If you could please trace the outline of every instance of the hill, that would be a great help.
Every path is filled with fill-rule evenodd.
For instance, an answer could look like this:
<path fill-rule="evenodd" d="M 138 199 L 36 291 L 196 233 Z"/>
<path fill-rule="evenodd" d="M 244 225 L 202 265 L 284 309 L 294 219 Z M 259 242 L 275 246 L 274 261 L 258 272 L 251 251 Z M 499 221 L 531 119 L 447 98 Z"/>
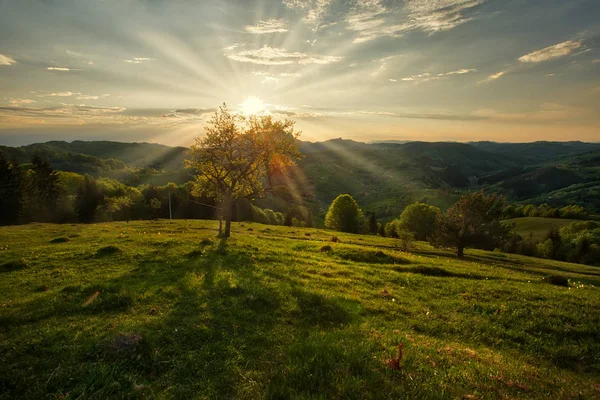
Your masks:
<path fill-rule="evenodd" d="M 463 190 L 483 190 L 504 194 L 511 202 L 540 204 L 546 202 L 559 206 L 574 204 L 583 206 L 593 213 L 600 213 L 600 144 L 575 142 L 495 143 L 491 142 L 461 143 L 446 142 L 364 143 L 340 139 L 321 142 L 300 142 L 300 149 L 305 155 L 294 175 L 294 182 L 301 192 L 311 194 L 310 204 L 314 215 L 323 216 L 330 202 L 341 193 L 350 193 L 366 211 L 372 211 L 385 221 L 400 214 L 407 204 L 420 200 L 444 209 L 454 202 Z M 170 181 L 181 185 L 194 176 L 184 168 L 186 148 L 146 143 L 95 142 L 75 141 L 70 143 L 56 141 L 16 148 L 0 147 L 9 158 L 26 164 L 34 154 L 40 154 L 48 158 L 54 167 L 60 170 L 113 178 L 132 186 L 143 184 L 165 185 Z"/>
<path fill-rule="evenodd" d="M 0 398 L 164 398 L 482 398 L 595 398 L 598 394 L 600 339 L 600 272 L 598 268 L 481 251 L 469 251 L 463 262 L 419 242 L 413 253 L 400 252 L 393 239 L 336 233 L 342 243 L 330 243 L 331 231 L 267 226 L 254 223 L 234 224 L 232 237 L 225 245 L 215 241 L 217 222 L 181 220 L 80 225 L 31 225 L 0 228 L 0 360 Z M 550 284 L 547 275 L 558 275 L 571 280 L 569 288 Z M 390 368 L 400 342 L 404 345 L 400 370 Z"/>
<path fill-rule="evenodd" d="M 551 142 L 541 141 L 526 143 L 504 143 L 484 141 L 482 142 L 470 142 L 473 146 L 491 153 L 498 154 L 518 162 L 523 165 L 538 164 L 554 160 L 558 158 L 580 154 L 592 151 L 600 151 L 600 143 L 589 143 L 577 141 L 565 142 Z"/>
<path fill-rule="evenodd" d="M 551 218 L 535 217 L 524 217 L 522 218 L 517 218 L 506 220 L 508 222 L 515 223 L 514 231 L 524 238 L 528 238 L 531 234 L 534 239 L 540 240 L 552 229 L 559 229 L 564 226 L 577 222 L 581 222 L 580 220 Z"/>

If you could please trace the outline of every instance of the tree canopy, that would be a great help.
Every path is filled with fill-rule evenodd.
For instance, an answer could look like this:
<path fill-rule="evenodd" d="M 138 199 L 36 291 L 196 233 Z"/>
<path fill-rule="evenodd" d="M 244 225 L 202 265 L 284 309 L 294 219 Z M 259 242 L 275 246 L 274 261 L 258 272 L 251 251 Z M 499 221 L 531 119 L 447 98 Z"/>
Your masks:
<path fill-rule="evenodd" d="M 458 201 L 443 214 L 439 214 L 435 233 L 430 240 L 435 246 L 456 248 L 457 257 L 463 257 L 465 248 L 472 247 L 491 249 L 503 243 L 512 229 L 512 225 L 501 222 L 502 214 L 505 204 L 502 196 L 492 195 L 487 195 L 482 192 L 464 194 Z"/>
<path fill-rule="evenodd" d="M 400 216 L 400 228 L 409 232 L 413 233 L 416 240 L 427 240 L 434 232 L 437 218 L 440 213 L 440 208 L 419 202 L 417 202 L 407 206 Z"/>
<path fill-rule="evenodd" d="M 328 228 L 343 232 L 356 233 L 363 232 L 366 226 L 366 221 L 363 212 L 356 201 L 348 194 L 342 194 L 335 199 L 330 206 L 325 218 L 325 226 Z"/>

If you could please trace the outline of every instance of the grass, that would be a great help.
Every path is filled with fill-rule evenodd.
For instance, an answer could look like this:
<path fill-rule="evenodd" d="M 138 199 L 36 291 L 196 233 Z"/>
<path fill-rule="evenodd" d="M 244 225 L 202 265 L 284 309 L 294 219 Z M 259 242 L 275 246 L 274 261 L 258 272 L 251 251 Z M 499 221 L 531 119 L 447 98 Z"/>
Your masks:
<path fill-rule="evenodd" d="M 524 217 L 507 220 L 510 222 L 514 222 L 515 226 L 514 231 L 522 236 L 522 237 L 527 238 L 532 234 L 534 239 L 541 240 L 553 228 L 559 229 L 564 226 L 568 225 L 575 222 L 581 222 L 580 220 L 568 219 L 537 217 Z"/>
<path fill-rule="evenodd" d="M 323 230 L 266 226 L 254 223 L 233 224 L 233 236 L 227 243 L 216 240 L 217 223 L 210 221 L 149 221 L 87 225 L 32 225 L 0 228 L 0 398 L 245 398 L 300 399 L 407 398 L 432 399 L 483 398 L 598 398 L 600 394 L 600 268 L 480 251 L 467 251 L 466 259 L 460 262 L 448 253 L 418 242 L 413 253 L 400 252 L 394 239 L 336 233 L 341 242 L 331 243 L 332 232 Z M 390 360 L 397 356 L 399 343 L 405 343 L 400 371 L 389 367 Z M 51 243 L 57 237 L 70 237 L 68 243 Z M 319 251 L 329 245 L 332 251 Z"/>

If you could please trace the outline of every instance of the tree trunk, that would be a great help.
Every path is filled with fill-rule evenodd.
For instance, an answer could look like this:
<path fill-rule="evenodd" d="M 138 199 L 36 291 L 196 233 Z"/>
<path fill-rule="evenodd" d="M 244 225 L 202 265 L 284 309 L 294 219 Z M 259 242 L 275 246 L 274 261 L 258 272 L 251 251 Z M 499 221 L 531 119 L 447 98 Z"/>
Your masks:
<path fill-rule="evenodd" d="M 228 196 L 226 196 L 223 202 L 223 214 L 225 221 L 225 230 L 223 234 L 223 237 L 228 238 L 230 237 L 231 230 L 232 210 L 233 204 L 231 198 Z"/>
<path fill-rule="evenodd" d="M 463 258 L 464 256 L 464 247 L 462 246 L 458 246 L 457 249 L 457 257 L 459 258 Z"/>

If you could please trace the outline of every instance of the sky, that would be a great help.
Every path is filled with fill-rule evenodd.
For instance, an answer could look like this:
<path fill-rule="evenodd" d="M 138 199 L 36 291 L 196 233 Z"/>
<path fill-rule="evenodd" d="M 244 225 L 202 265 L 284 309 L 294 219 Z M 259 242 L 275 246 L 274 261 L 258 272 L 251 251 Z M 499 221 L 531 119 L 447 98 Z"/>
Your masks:
<path fill-rule="evenodd" d="M 205 124 L 217 107 L 225 102 L 231 110 L 248 114 L 256 112 L 294 120 L 303 140 L 320 141 L 339 137 L 361 141 L 397 140 L 529 142 L 539 140 L 562 141 L 600 141 L 600 0 L 131 0 L 0 0 L 0 144 L 17 145 L 53 140 L 93 140 L 144 141 L 186 146 L 203 133 Z"/>

